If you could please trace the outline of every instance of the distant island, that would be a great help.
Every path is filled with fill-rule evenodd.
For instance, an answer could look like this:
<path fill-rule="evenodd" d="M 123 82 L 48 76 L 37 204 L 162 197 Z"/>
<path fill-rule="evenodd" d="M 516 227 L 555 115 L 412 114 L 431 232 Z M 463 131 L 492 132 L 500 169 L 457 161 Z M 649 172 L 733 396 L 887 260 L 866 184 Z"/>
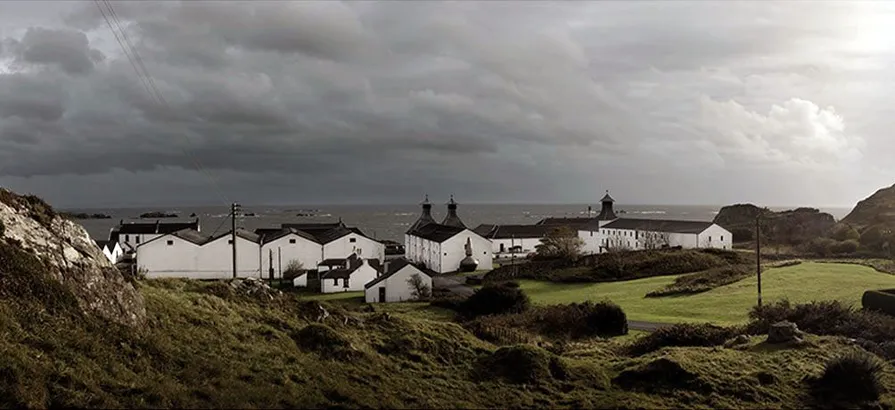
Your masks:
<path fill-rule="evenodd" d="M 139 216 L 141 218 L 177 218 L 178 214 L 174 213 L 156 212 L 158 211 L 154 212 L 150 212 L 144 213 Z"/>
<path fill-rule="evenodd" d="M 72 219 L 111 219 L 110 215 L 99 213 L 87 214 L 89 213 L 74 213 L 64 212 L 60 214 L 65 218 Z"/>

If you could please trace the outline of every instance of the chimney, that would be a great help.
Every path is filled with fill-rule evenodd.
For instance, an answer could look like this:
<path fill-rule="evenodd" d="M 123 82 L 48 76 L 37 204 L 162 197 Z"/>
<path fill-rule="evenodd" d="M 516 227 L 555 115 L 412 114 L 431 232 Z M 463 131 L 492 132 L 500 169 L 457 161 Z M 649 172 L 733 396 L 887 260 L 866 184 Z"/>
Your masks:
<path fill-rule="evenodd" d="M 447 206 L 448 211 L 447 215 L 442 223 L 442 225 L 464 228 L 466 227 L 462 222 L 457 214 L 457 204 L 454 199 L 452 194 L 450 200 Z"/>

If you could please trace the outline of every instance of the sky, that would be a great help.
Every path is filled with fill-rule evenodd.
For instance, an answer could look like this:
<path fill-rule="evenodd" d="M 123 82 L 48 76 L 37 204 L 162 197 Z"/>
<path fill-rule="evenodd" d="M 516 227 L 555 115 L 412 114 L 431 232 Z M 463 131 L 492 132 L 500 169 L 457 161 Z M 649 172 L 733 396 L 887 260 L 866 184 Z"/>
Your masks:
<path fill-rule="evenodd" d="M 225 204 L 232 201 L 260 204 L 416 204 L 426 194 L 439 203 L 453 194 L 460 203 L 596 203 L 607 189 L 622 204 L 717 205 L 746 202 L 769 206 L 848 206 L 895 181 L 893 124 L 895 85 L 895 3 L 815 1 L 435 2 L 236 2 L 111 2 L 117 20 L 106 21 L 94 1 L 1 1 L 0 6 L 0 186 L 36 194 L 61 207 Z M 149 77 L 140 77 L 114 35 L 123 32 Z"/>

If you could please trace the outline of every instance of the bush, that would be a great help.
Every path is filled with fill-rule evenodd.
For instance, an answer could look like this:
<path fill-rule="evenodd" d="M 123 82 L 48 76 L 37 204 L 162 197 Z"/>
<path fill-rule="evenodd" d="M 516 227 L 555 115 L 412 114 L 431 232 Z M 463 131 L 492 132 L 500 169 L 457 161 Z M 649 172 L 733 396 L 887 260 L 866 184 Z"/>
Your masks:
<path fill-rule="evenodd" d="M 713 289 L 719 287 L 734 283 L 747 277 L 753 274 L 753 268 L 747 265 L 737 265 L 711 269 L 704 271 L 677 277 L 674 282 L 661 289 L 655 290 L 647 294 L 646 297 L 658 297 L 674 295 L 693 294 L 705 292 Z"/>
<path fill-rule="evenodd" d="M 833 254 L 833 251 L 837 244 L 835 240 L 827 238 L 815 238 L 801 246 L 802 251 L 819 257 L 827 257 Z"/>
<path fill-rule="evenodd" d="M 460 297 L 452 296 L 447 297 L 439 297 L 432 300 L 429 305 L 432 306 L 452 310 L 458 312 L 462 310 L 462 307 L 466 299 Z"/>
<path fill-rule="evenodd" d="M 729 327 L 722 327 L 710 324 L 695 324 L 684 323 L 661 328 L 650 334 L 634 341 L 628 348 L 628 352 L 633 355 L 641 355 L 655 351 L 665 347 L 707 347 L 723 345 L 729 339 L 743 333 L 741 329 Z"/>
<path fill-rule="evenodd" d="M 690 250 L 663 250 L 627 251 L 603 254 L 599 255 L 596 266 L 591 273 L 595 281 L 620 280 L 626 280 L 665 275 L 675 275 L 695 272 L 727 266 L 731 264 L 749 263 L 739 252 L 710 249 Z"/>
<path fill-rule="evenodd" d="M 858 241 L 853 239 L 849 239 L 841 242 L 836 242 L 831 245 L 830 252 L 835 255 L 849 255 L 853 254 L 858 251 L 859 245 Z"/>
<path fill-rule="evenodd" d="M 556 305 L 536 309 L 532 311 L 535 323 L 540 327 L 540 333 L 574 339 L 596 336 L 614 336 L 628 334 L 626 315 L 620 306 L 609 302 L 594 303 L 590 302 Z"/>
<path fill-rule="evenodd" d="M 876 357 L 870 354 L 861 352 L 855 352 L 834 358 L 826 363 L 822 375 L 814 381 L 815 394 L 823 398 L 836 398 L 854 402 L 873 401 L 878 400 L 883 388 L 880 381 L 880 375 L 883 365 Z"/>
<path fill-rule="evenodd" d="M 567 375 L 566 365 L 556 356 L 540 348 L 529 345 L 516 345 L 514 346 L 502 347 L 481 361 L 478 367 L 480 379 L 485 380 L 501 379 L 513 383 L 519 384 L 545 382 L 551 379 L 564 379 Z"/>
<path fill-rule="evenodd" d="M 862 299 L 862 308 L 869 311 L 876 311 L 895 316 L 895 294 L 895 290 L 869 290 L 864 292 Z"/>
<path fill-rule="evenodd" d="M 796 305 L 792 305 L 788 301 L 785 300 L 753 308 L 749 315 L 751 321 L 748 326 L 748 331 L 753 334 L 766 333 L 771 325 L 784 320 L 796 323 L 800 330 L 819 335 L 842 336 L 858 339 L 864 339 L 876 342 L 885 342 L 895 339 L 895 318 L 880 313 L 869 311 L 858 311 L 837 301 L 822 301 Z"/>
<path fill-rule="evenodd" d="M 301 275 L 306 272 L 302 263 L 302 262 L 296 259 L 294 259 L 289 261 L 282 275 L 285 280 L 291 280 Z"/>
<path fill-rule="evenodd" d="M 830 237 L 835 240 L 840 242 L 852 240 L 856 241 L 860 239 L 860 233 L 854 228 L 848 225 L 844 224 L 837 224 L 832 230 Z"/>
<path fill-rule="evenodd" d="M 468 318 L 474 318 L 478 316 L 511 313 L 520 313 L 526 311 L 530 306 L 530 301 L 527 295 L 519 288 L 517 283 L 507 283 L 489 284 L 478 290 L 465 301 L 461 305 L 460 313 Z"/>

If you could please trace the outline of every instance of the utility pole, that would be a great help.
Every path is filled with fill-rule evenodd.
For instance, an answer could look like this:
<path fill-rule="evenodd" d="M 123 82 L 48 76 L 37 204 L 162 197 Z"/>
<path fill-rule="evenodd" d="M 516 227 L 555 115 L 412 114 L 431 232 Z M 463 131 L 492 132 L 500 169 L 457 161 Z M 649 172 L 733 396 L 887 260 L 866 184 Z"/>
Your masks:
<path fill-rule="evenodd" d="M 758 302 L 758 307 L 762 306 L 761 279 L 761 260 L 760 237 L 760 225 L 761 213 L 756 218 L 755 236 L 756 240 L 756 260 L 757 280 Z"/>
<path fill-rule="evenodd" d="M 240 205 L 236 203 L 232 203 L 231 208 L 231 226 L 232 258 L 232 275 L 234 279 L 237 278 L 237 248 L 236 225 L 236 221 L 237 213 Z"/>

